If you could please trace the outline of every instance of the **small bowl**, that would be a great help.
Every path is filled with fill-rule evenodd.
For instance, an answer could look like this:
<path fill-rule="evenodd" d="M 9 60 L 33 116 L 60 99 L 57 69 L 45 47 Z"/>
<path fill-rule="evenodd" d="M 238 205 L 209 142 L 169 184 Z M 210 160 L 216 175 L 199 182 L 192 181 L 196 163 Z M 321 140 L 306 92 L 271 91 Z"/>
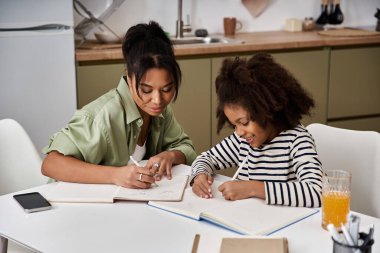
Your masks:
<path fill-rule="evenodd" d="M 94 35 L 99 42 L 104 43 L 119 43 L 121 42 L 121 38 L 111 33 L 107 32 L 96 32 L 98 33 L 94 33 Z"/>

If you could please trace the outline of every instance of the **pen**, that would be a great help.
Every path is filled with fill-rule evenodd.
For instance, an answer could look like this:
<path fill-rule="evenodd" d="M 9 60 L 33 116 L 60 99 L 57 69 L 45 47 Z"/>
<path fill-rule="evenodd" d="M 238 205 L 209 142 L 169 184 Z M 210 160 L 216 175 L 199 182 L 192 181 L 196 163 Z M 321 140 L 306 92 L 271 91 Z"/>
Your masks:
<path fill-rule="evenodd" d="M 371 224 L 369 231 L 369 234 L 368 235 L 370 239 L 373 239 L 374 228 L 374 224 Z"/>
<path fill-rule="evenodd" d="M 349 217 L 349 229 L 348 229 L 352 239 L 353 239 L 353 241 L 354 245 L 358 245 L 359 233 L 359 231 L 360 217 L 356 215 L 352 214 L 350 214 Z"/>
<path fill-rule="evenodd" d="M 341 242 L 340 237 L 335 228 L 333 224 L 332 225 L 331 223 L 327 225 L 327 229 L 332 237 L 333 237 L 334 240 L 338 242 Z"/>
<path fill-rule="evenodd" d="M 343 233 L 345 240 L 348 244 L 348 245 L 353 246 L 355 245 L 352 238 L 345 225 L 343 224 L 341 224 L 341 229 Z"/>
<path fill-rule="evenodd" d="M 248 156 L 247 156 L 240 165 L 236 171 L 234 175 L 231 180 L 231 181 L 236 180 L 237 177 L 240 172 L 247 161 L 248 160 Z"/>
<path fill-rule="evenodd" d="M 130 156 L 130 159 L 136 166 L 141 167 L 143 167 L 132 157 L 134 156 Z M 158 184 L 156 183 L 154 183 L 151 185 L 158 186 Z"/>
<path fill-rule="evenodd" d="M 343 233 L 345 240 L 348 244 L 348 245 L 353 246 L 358 246 L 358 245 L 354 240 L 350 234 L 350 232 L 349 232 L 344 224 L 341 224 L 341 229 Z M 359 253 L 362 251 L 359 249 L 357 249 L 353 252 L 355 253 Z"/>
<path fill-rule="evenodd" d="M 130 160 L 137 166 L 142 167 L 133 157 L 134 156 L 130 156 Z"/>

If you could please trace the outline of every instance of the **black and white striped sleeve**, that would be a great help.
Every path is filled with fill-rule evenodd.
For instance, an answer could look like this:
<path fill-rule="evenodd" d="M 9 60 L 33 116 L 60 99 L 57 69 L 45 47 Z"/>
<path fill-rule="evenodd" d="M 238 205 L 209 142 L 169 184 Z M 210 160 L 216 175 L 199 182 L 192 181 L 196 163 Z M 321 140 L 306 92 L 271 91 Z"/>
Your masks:
<path fill-rule="evenodd" d="M 235 133 L 225 138 L 219 143 L 207 151 L 201 153 L 195 160 L 192 165 L 192 174 L 190 180 L 190 185 L 192 185 L 194 178 L 201 173 L 205 173 L 209 175 L 214 176 L 215 170 L 219 170 L 237 166 L 238 162 L 239 150 L 239 146 L 241 142 L 238 136 Z"/>
<path fill-rule="evenodd" d="M 294 140 L 290 148 L 290 157 L 292 161 L 293 170 L 297 179 L 287 182 L 274 182 L 269 181 L 265 182 L 266 198 L 267 204 L 292 206 L 307 207 L 321 207 L 322 171 L 321 164 L 318 158 L 314 141 L 310 134 L 306 130 L 299 133 Z"/>

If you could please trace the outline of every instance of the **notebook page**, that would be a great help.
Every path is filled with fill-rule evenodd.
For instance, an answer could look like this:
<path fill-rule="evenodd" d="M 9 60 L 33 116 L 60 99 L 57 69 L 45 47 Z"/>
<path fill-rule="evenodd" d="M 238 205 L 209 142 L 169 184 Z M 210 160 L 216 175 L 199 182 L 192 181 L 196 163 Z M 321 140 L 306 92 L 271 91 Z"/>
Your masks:
<path fill-rule="evenodd" d="M 114 199 L 142 201 L 148 201 L 152 200 L 161 201 L 181 201 L 182 199 L 184 190 L 187 184 L 188 179 L 188 175 L 176 175 L 170 180 L 163 176 L 160 181 L 156 181 L 158 186 L 153 186 L 148 189 L 132 189 L 128 188 L 120 187 L 114 196 Z"/>
<path fill-rule="evenodd" d="M 241 233 L 248 235 L 267 235 L 290 224 L 317 212 L 317 210 L 309 208 L 267 205 L 264 200 L 253 198 L 234 201 L 230 201 L 230 204 L 223 206 L 223 208 L 210 208 L 201 214 L 207 219 L 226 226 Z"/>
<path fill-rule="evenodd" d="M 155 202 L 153 201 L 149 202 L 149 205 L 157 207 L 161 209 L 165 210 L 185 216 L 193 219 L 200 220 L 200 214 L 204 211 L 210 208 L 210 206 L 215 207 L 225 204 L 226 201 L 221 194 L 217 189 L 217 188 L 220 183 L 221 182 L 215 181 L 212 186 L 212 192 L 214 197 L 210 199 L 201 198 L 193 193 L 191 187 L 188 187 L 185 191 L 183 199 L 181 202 Z"/>
<path fill-rule="evenodd" d="M 106 184 L 85 184 L 62 182 L 58 182 L 45 196 L 48 201 L 55 202 L 81 203 L 113 203 L 113 196 L 116 191 L 118 187 L 114 185 Z"/>

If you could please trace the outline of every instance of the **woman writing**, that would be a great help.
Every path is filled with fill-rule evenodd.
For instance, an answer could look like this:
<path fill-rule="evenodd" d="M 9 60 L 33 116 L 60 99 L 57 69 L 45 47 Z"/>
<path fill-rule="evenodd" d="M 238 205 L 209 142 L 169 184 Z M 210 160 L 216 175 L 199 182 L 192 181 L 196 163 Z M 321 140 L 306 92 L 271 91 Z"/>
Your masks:
<path fill-rule="evenodd" d="M 318 158 L 312 136 L 300 123 L 303 114 L 308 114 L 314 103 L 294 77 L 280 65 L 274 61 L 270 54 L 258 54 L 247 60 L 237 58 L 234 60 L 228 59 L 224 61 L 220 73 L 216 79 L 218 131 L 227 123 L 233 127 L 235 132 L 227 137 L 214 147 L 198 156 L 192 165 L 193 169 L 191 181 L 193 192 L 200 197 L 207 198 L 212 198 L 211 186 L 216 170 L 237 166 L 246 160 L 238 176 L 239 180 L 226 182 L 220 185 L 218 189 L 227 200 L 233 200 L 244 199 L 253 197 L 265 199 L 267 204 L 294 206 L 319 207 L 321 203 L 321 183 L 322 177 L 321 164 Z"/>
<path fill-rule="evenodd" d="M 66 127 L 52 137 L 48 146 L 43 150 L 47 155 L 42 165 L 42 173 L 54 179 L 61 181 L 84 183 L 98 183 L 113 184 L 130 188 L 148 188 L 165 174 L 170 180 L 172 166 L 176 164 L 191 164 L 196 156 L 192 143 L 176 120 L 169 103 L 177 98 L 179 86 L 181 79 L 181 72 L 175 57 L 171 42 L 159 25 L 153 21 L 148 24 L 139 24 L 132 27 L 127 31 L 122 46 L 124 58 L 126 62 L 126 75 L 121 78 L 117 88 L 110 91 L 77 111 Z M 140 167 L 130 162 L 130 155 L 136 160 L 149 159 L 145 167 Z"/>

